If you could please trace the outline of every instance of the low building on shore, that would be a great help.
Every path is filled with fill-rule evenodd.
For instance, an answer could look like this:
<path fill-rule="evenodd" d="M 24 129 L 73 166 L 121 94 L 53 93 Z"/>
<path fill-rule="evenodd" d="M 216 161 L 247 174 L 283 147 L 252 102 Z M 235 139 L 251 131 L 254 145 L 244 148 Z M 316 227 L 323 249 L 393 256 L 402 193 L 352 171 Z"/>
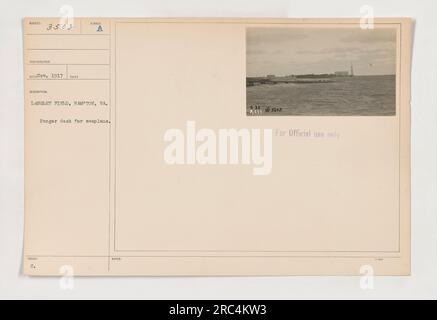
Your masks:
<path fill-rule="evenodd" d="M 340 77 L 346 77 L 350 75 L 349 72 L 350 71 L 337 71 L 336 73 L 335 71 L 335 76 Z"/>

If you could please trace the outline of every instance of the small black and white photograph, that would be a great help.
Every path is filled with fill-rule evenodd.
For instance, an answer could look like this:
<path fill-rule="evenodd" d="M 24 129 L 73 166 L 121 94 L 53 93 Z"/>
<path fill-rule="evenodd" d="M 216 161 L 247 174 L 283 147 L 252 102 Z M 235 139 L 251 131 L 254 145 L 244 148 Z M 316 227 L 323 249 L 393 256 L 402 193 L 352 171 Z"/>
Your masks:
<path fill-rule="evenodd" d="M 385 28 L 363 29 L 359 27 L 331 28 L 282 27 L 250 28 L 246 29 L 246 116 L 396 116 L 397 28 Z"/>

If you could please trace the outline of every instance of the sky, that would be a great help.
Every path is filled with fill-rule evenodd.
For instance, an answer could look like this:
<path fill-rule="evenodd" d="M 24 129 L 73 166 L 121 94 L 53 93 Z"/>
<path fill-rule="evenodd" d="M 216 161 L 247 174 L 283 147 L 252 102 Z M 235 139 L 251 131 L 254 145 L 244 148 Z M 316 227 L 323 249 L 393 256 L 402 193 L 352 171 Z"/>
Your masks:
<path fill-rule="evenodd" d="M 279 76 L 294 74 L 331 73 L 338 71 L 349 71 L 352 62 L 355 75 L 392 75 L 396 73 L 396 29 L 392 28 L 366 29 L 352 28 L 248 28 L 246 36 L 247 64 L 247 76 L 264 76 L 268 74 Z"/>

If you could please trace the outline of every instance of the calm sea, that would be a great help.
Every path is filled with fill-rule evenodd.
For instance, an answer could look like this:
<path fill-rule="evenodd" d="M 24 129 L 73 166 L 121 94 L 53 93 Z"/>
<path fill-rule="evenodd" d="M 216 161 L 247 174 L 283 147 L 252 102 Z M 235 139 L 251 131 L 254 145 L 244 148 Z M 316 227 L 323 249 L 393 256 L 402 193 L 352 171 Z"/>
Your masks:
<path fill-rule="evenodd" d="M 250 107 L 257 107 L 263 116 L 297 115 L 320 116 L 391 116 L 396 114 L 396 76 L 360 76 L 340 78 L 334 78 L 334 82 L 324 83 L 315 83 L 299 84 L 295 83 L 268 85 L 259 85 L 251 87 L 247 87 L 247 112 L 249 115 Z"/>

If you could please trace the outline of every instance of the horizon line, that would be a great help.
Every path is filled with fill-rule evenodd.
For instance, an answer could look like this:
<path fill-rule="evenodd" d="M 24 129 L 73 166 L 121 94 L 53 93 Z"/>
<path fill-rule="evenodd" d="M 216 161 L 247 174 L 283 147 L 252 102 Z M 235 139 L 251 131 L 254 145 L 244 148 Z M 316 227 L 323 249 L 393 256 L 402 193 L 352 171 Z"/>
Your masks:
<path fill-rule="evenodd" d="M 312 75 L 335 75 L 335 73 L 306 73 L 302 74 L 298 74 L 278 75 L 274 75 L 274 77 L 282 77 L 293 76 Z M 358 74 L 343 76 L 338 76 L 341 77 L 346 77 L 365 76 L 396 76 L 396 73 L 392 74 Z M 274 74 L 268 74 L 266 75 L 250 76 L 246 75 L 246 78 L 257 77 L 267 77 Z"/>

